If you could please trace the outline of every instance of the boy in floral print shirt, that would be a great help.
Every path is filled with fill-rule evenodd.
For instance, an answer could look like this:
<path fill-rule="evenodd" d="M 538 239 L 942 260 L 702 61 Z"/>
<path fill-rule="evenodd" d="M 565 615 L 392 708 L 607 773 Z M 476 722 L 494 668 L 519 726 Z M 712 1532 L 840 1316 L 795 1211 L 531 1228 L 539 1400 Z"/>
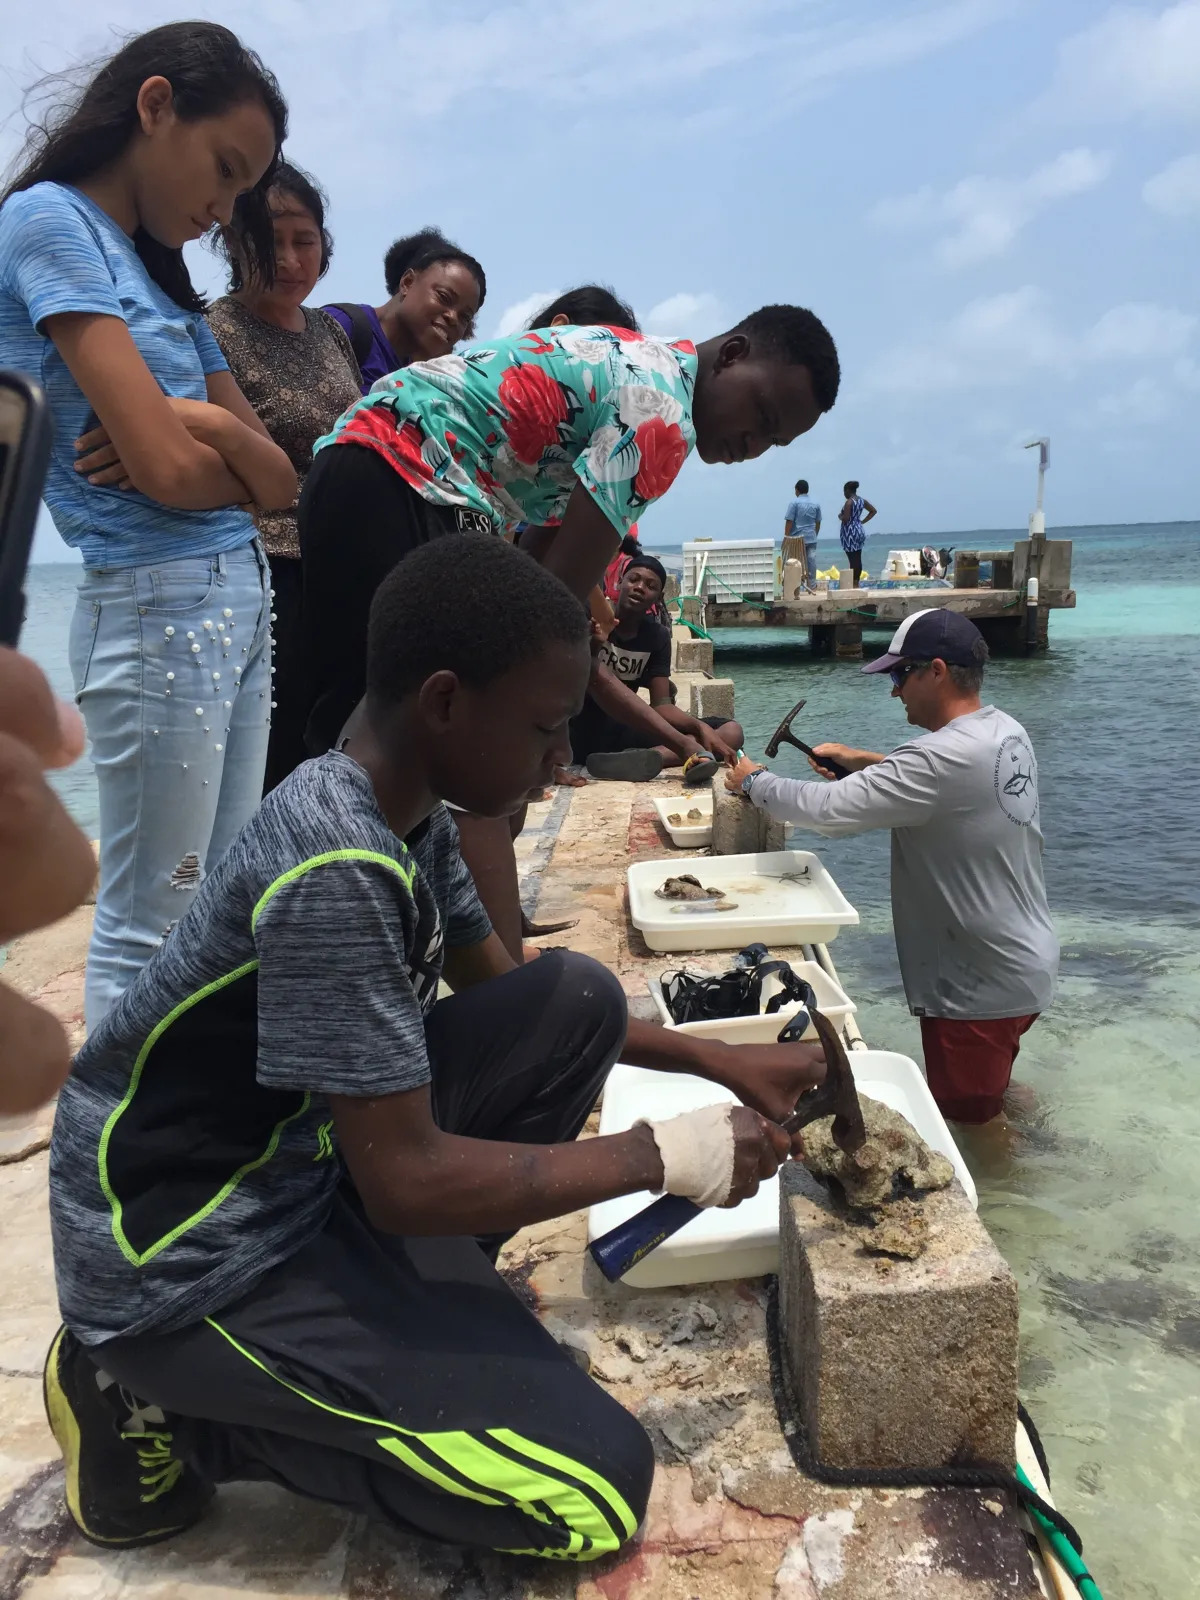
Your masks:
<path fill-rule="evenodd" d="M 469 527 L 489 527 L 502 534 L 521 523 L 557 532 L 543 543 L 541 559 L 582 598 L 599 582 L 624 533 L 672 484 L 693 447 L 707 463 L 746 461 L 809 430 L 835 401 L 840 377 L 834 341 L 811 311 L 776 305 L 757 311 L 725 335 L 702 342 L 653 338 L 616 326 L 565 326 L 520 333 L 402 369 L 379 381 L 319 442 L 298 511 L 305 575 L 304 630 L 314 692 L 306 739 L 312 755 L 332 747 L 363 691 L 367 615 L 372 594 L 386 572 L 416 544 Z"/>
<path fill-rule="evenodd" d="M 355 441 L 381 453 L 410 485 L 431 503 L 480 512 L 502 533 L 522 522 L 549 527 L 559 526 L 575 483 L 583 483 L 622 537 L 645 507 L 669 488 L 695 443 L 691 413 L 697 358 L 691 341 L 659 341 L 625 329 L 564 327 L 523 333 L 401 370 L 379 381 L 368 395 L 351 407 L 318 446 Z"/>

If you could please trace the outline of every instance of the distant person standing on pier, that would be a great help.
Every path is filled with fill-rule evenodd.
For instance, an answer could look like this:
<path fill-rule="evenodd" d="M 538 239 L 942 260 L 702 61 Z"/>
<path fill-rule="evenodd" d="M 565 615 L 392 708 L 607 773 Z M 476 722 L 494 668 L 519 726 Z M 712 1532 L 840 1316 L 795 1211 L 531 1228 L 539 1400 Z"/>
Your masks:
<path fill-rule="evenodd" d="M 808 480 L 800 479 L 795 483 L 795 496 L 788 506 L 785 519 L 784 538 L 792 537 L 801 538 L 804 543 L 806 572 L 806 582 L 811 585 L 816 575 L 816 548 L 821 525 L 821 508 L 818 502 L 810 497 Z"/>
<path fill-rule="evenodd" d="M 1022 1037 L 1054 997 L 1060 949 L 1047 902 L 1043 875 L 1037 764 L 1027 732 L 1011 716 L 980 700 L 987 646 L 974 624 L 950 610 L 932 608 L 915 613 L 896 631 L 885 654 L 862 669 L 867 674 L 887 672 L 911 724 L 926 731 L 886 756 L 831 743 L 815 746 L 816 770 L 823 755 L 850 769 L 849 776 L 830 784 L 779 778 L 745 758 L 727 773 L 727 783 L 777 820 L 790 821 L 832 838 L 885 828 L 892 829 L 891 879 L 893 923 L 906 998 L 920 1022 L 929 1088 L 945 1116 L 959 1122 L 980 1125 L 1000 1115 Z"/>
<path fill-rule="evenodd" d="M 852 587 L 858 586 L 862 570 L 862 551 L 865 541 L 864 525 L 878 514 L 874 506 L 858 494 L 859 484 L 858 480 L 850 480 L 844 484 L 845 502 L 839 513 L 841 544 L 850 564 L 852 575 Z"/>

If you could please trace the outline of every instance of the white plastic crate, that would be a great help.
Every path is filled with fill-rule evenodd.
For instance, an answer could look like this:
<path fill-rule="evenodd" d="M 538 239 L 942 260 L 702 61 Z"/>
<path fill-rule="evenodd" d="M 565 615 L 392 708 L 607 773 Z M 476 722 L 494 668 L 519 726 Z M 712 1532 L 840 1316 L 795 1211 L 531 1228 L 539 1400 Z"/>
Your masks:
<path fill-rule="evenodd" d="M 778 1270 L 779 1180 L 774 1177 L 762 1183 L 757 1194 L 731 1209 L 707 1209 L 644 1258 L 621 1281 L 634 1288 L 655 1288 L 756 1276 Z M 976 1186 L 916 1063 L 897 1053 L 878 1050 L 853 1050 L 847 1053 L 857 1089 L 904 1115 L 930 1147 L 948 1158 L 971 1205 L 977 1206 Z M 625 1131 L 639 1119 L 658 1120 L 707 1105 L 734 1101 L 734 1095 L 706 1081 L 684 1074 L 667 1074 L 617 1063 L 605 1086 L 599 1129 L 601 1136 Z M 653 1202 L 654 1196 L 645 1192 L 599 1203 L 590 1209 L 588 1235 L 592 1241 Z M 722 1025 L 726 1043 L 744 1043 L 755 1034 L 760 1019 L 730 1019 Z"/>
<path fill-rule="evenodd" d="M 831 942 L 842 927 L 856 925 L 860 919 L 818 856 L 809 851 L 785 851 L 712 857 L 685 863 L 675 859 L 636 862 L 626 870 L 631 921 L 652 951 L 737 950 L 758 940 L 772 947 Z M 662 900 L 656 893 L 666 878 L 689 868 L 705 885 L 724 890 L 732 908 L 725 912 L 701 909 L 691 902 Z"/>
<path fill-rule="evenodd" d="M 683 594 L 701 595 L 716 601 L 736 602 L 737 595 L 747 595 L 769 601 L 776 599 L 777 583 L 776 547 L 772 539 L 740 541 L 691 541 L 683 545 Z"/>

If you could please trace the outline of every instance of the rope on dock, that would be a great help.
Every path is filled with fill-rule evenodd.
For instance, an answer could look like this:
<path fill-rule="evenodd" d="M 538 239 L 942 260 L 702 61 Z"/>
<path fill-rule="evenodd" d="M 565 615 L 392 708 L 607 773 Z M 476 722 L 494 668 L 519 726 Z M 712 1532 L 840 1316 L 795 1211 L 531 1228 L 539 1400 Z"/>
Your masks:
<path fill-rule="evenodd" d="M 678 615 L 674 620 L 680 624 L 689 628 L 693 634 L 714 643 L 713 637 L 702 625 L 687 618 L 683 614 L 682 601 L 687 600 L 698 600 L 702 602 L 704 597 L 696 595 L 678 595 L 671 598 L 667 605 L 679 606 Z"/>

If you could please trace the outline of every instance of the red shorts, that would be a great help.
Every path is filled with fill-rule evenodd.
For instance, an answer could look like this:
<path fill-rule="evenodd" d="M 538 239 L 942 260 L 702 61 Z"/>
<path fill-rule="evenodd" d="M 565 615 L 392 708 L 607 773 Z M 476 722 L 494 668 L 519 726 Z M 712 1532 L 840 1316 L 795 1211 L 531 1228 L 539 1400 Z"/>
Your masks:
<path fill-rule="evenodd" d="M 927 1079 L 934 1098 L 944 1116 L 958 1122 L 981 1125 L 999 1115 L 1022 1037 L 1037 1019 L 1037 1013 L 1019 1017 L 976 1021 L 921 1017 L 920 1021 Z"/>

